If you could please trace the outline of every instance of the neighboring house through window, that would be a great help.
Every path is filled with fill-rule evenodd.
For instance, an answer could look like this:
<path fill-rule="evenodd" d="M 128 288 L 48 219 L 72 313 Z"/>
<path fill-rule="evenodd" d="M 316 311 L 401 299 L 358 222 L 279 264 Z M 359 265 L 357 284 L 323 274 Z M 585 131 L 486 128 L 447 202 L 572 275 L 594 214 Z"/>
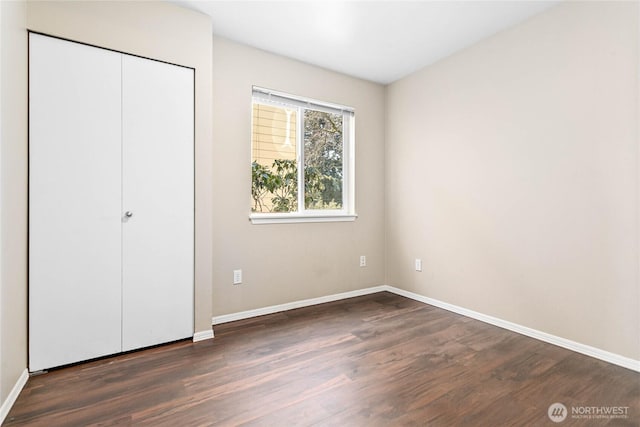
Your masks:
<path fill-rule="evenodd" d="M 252 168 L 251 219 L 253 223 L 291 222 L 348 221 L 355 219 L 354 202 L 354 109 L 347 107 L 290 95 L 253 86 L 252 109 Z"/>

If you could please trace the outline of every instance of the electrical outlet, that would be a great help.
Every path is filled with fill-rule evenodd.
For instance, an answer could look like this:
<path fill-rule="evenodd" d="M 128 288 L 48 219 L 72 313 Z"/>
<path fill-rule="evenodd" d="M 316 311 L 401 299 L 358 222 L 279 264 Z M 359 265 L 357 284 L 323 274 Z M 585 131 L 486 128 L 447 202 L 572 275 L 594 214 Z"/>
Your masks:
<path fill-rule="evenodd" d="M 242 283 L 242 270 L 234 270 L 233 273 L 233 283 L 234 285 L 238 285 Z"/>
<path fill-rule="evenodd" d="M 422 260 L 420 259 L 415 259 L 415 270 L 419 272 L 423 271 L 422 270 Z"/>
<path fill-rule="evenodd" d="M 366 265 L 366 257 L 367 256 L 364 255 L 360 256 L 360 267 L 366 267 L 367 263 Z"/>

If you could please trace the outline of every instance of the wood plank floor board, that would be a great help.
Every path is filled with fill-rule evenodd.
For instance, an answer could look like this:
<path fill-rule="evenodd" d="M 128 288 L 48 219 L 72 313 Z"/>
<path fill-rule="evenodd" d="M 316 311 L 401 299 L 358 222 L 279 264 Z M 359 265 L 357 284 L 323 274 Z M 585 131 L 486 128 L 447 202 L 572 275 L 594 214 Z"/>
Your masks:
<path fill-rule="evenodd" d="M 518 334 L 386 292 L 374 294 L 215 326 L 216 339 L 197 343 L 184 341 L 67 367 L 30 378 L 3 425 L 10 426 L 284 426 L 451 426 L 640 425 L 640 374 Z M 567 419 L 561 424 L 552 423 L 547 416 L 548 406 L 556 401 L 570 406 L 629 406 L 627 419 Z"/>

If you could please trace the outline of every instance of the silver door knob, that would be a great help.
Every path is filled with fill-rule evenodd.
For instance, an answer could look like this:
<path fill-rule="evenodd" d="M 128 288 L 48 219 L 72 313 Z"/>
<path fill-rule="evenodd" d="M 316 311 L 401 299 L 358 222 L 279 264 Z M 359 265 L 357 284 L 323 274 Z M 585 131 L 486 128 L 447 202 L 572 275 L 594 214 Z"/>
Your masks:
<path fill-rule="evenodd" d="M 133 216 L 133 212 L 129 211 L 127 211 L 126 210 L 125 215 L 127 218 L 131 218 Z"/>

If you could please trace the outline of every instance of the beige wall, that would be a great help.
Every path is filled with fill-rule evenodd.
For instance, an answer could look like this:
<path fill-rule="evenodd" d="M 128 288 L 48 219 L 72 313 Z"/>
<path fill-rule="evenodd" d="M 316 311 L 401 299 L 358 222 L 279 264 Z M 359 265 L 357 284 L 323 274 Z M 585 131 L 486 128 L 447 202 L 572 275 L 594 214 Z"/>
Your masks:
<path fill-rule="evenodd" d="M 358 289 L 382 284 L 384 279 L 384 162 L 383 158 L 384 136 L 384 87 L 325 70 L 214 37 L 213 42 L 213 92 L 214 108 L 213 121 L 215 152 L 213 167 L 214 197 L 214 239 L 213 312 L 215 316 Z M 356 211 L 359 216 L 356 222 L 255 225 L 250 224 L 251 101 L 252 85 L 354 107 L 356 112 Z M 232 285 L 232 269 L 242 269 L 244 284 L 237 286 Z M 367 255 L 368 267 L 359 268 L 359 255 Z"/>
<path fill-rule="evenodd" d="M 563 4 L 387 87 L 386 185 L 387 193 L 387 283 L 417 293 L 635 359 L 640 359 L 640 302 L 638 274 L 638 3 L 573 2 Z M 423 258 L 423 273 L 413 271 L 413 258 Z"/>
<path fill-rule="evenodd" d="M 27 287 L 26 283 L 27 263 L 26 248 L 27 226 L 27 61 L 26 6 L 24 2 L 9 2 L 1 1 L 0 6 L 1 11 L 0 38 L 1 67 L 0 72 L 0 130 L 0 214 L 1 218 L 0 233 L 0 305 L 0 403 L 3 403 L 27 365 Z"/>
<path fill-rule="evenodd" d="M 129 53 L 196 68 L 196 125 L 195 129 L 196 181 L 196 203 L 195 226 L 196 230 L 195 289 L 195 332 L 211 329 L 212 238 L 212 160 L 214 156 L 211 134 L 211 38 L 212 30 L 210 17 L 168 3 L 156 2 L 100 2 L 30 2 L 28 6 L 28 28 L 31 30 Z"/>

